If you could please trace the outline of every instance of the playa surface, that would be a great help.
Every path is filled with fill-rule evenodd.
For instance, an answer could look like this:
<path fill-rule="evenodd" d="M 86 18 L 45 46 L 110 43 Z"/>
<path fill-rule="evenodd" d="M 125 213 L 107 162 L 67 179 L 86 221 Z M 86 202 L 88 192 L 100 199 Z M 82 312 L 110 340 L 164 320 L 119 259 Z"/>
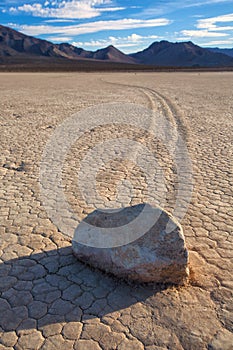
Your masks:
<path fill-rule="evenodd" d="M 1 131 L 0 174 L 1 181 L 0 196 L 0 349 L 73 349 L 77 350 L 146 349 L 183 349 L 187 350 L 206 349 L 232 349 L 233 339 L 233 276 L 233 191 L 232 145 L 233 135 L 233 73 L 216 73 L 15 73 L 0 73 L 0 115 Z M 193 187 L 189 205 L 181 222 L 190 256 L 190 280 L 187 285 L 180 287 L 162 285 L 142 285 L 128 284 L 78 262 L 72 254 L 71 239 L 64 234 L 45 207 L 40 195 L 40 172 L 44 149 L 57 127 L 74 114 L 93 106 L 113 102 L 121 106 L 125 103 L 134 103 L 164 115 L 174 130 L 170 135 L 170 140 L 180 135 L 186 144 L 192 164 Z M 103 120 L 96 120 L 96 126 L 88 129 L 68 150 L 62 171 L 63 187 L 66 200 L 80 220 L 96 208 L 91 202 L 87 203 L 80 192 L 77 179 L 81 161 L 95 145 L 117 138 L 129 139 L 143 144 L 157 158 L 164 175 L 167 200 L 163 207 L 172 213 L 177 195 L 177 171 L 168 145 L 163 147 L 154 139 L 150 129 L 142 135 L 139 130 L 132 127 L 134 120 L 129 120 L 126 126 L 117 125 L 116 108 L 114 110 L 115 123 L 102 125 Z M 116 198 L 120 206 L 141 203 L 148 199 L 146 191 L 146 179 L 141 168 L 130 161 L 115 158 L 103 165 L 96 175 L 96 189 L 106 209 L 112 198 Z M 116 197 L 116 184 L 122 181 L 123 196 Z M 55 199 L 52 194 L 48 201 L 52 209 Z M 65 224 L 72 226 L 72 221 L 68 216 Z M 158 195 L 158 204 L 162 204 L 162 195 Z M 130 179 L 135 189 L 133 199 Z M 187 191 L 190 191 L 190 181 L 187 181 Z"/>

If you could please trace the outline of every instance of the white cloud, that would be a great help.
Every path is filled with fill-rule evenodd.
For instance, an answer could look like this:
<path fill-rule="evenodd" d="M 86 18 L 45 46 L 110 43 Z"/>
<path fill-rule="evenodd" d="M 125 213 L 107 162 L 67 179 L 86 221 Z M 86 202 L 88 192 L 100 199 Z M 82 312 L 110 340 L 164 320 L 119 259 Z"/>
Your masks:
<path fill-rule="evenodd" d="M 233 45 L 233 39 L 229 39 L 231 40 L 218 40 L 207 42 L 202 44 L 202 46 L 207 46 L 222 45 Z"/>
<path fill-rule="evenodd" d="M 102 12 L 113 11 L 117 11 L 125 9 L 124 7 L 103 7 L 103 5 L 111 4 L 112 0 L 75 0 L 67 1 L 60 1 L 62 2 L 54 1 L 50 2 L 46 1 L 44 5 L 40 4 L 41 3 L 26 4 L 16 7 L 11 7 L 10 10 L 11 13 L 17 13 L 22 12 L 30 14 L 36 17 L 61 18 L 66 18 L 85 19 L 100 16 Z"/>
<path fill-rule="evenodd" d="M 182 30 L 181 33 L 186 39 L 191 38 L 197 38 L 214 37 L 224 37 L 230 35 L 226 33 L 212 32 L 207 31 L 209 30 Z"/>
<path fill-rule="evenodd" d="M 192 30 L 183 30 L 179 33 L 185 37 L 183 37 L 178 38 L 181 40 L 185 40 L 195 38 L 216 38 L 216 40 L 214 40 L 219 42 L 218 38 L 221 37 L 226 37 L 230 35 L 229 31 L 233 30 L 233 26 L 220 25 L 220 24 L 233 22 L 233 12 L 232 14 L 228 14 L 209 18 L 201 19 L 197 20 L 197 24 L 194 26 L 198 29 Z"/>
<path fill-rule="evenodd" d="M 173 22 L 165 18 L 145 20 L 132 19 L 124 18 L 126 19 L 103 21 L 90 22 L 85 24 L 75 25 L 62 26 L 40 25 L 37 26 L 33 25 L 20 25 L 15 28 L 19 30 L 26 34 L 31 35 L 51 34 L 55 34 L 67 36 L 72 36 L 103 31 L 109 30 L 120 30 L 144 28 L 164 26 L 168 25 Z"/>
<path fill-rule="evenodd" d="M 154 39 L 154 40 L 159 38 L 156 35 L 142 36 L 134 33 L 126 37 L 118 37 L 110 36 L 106 39 L 97 40 L 93 40 L 86 42 L 72 42 L 72 45 L 80 47 L 94 47 L 96 48 L 111 45 L 113 45 L 117 47 L 121 47 L 123 48 L 128 47 L 132 47 L 137 46 L 146 42 L 147 41 Z"/>
<path fill-rule="evenodd" d="M 189 0 L 168 0 L 164 1 L 149 1 L 151 2 L 150 6 L 147 7 L 146 1 L 144 7 L 144 8 L 141 13 L 142 16 L 146 16 L 148 19 L 149 17 L 148 16 L 161 16 L 174 12 L 178 10 L 179 12 L 181 9 L 192 8 L 196 8 L 208 5 L 229 3 L 233 1 L 231 0 L 201 0 L 197 1 Z"/>
<path fill-rule="evenodd" d="M 46 40 L 53 42 L 64 43 L 64 42 L 68 42 L 72 41 L 72 37 L 64 37 L 60 36 L 62 37 L 56 36 L 57 37 L 53 36 L 51 37 L 46 37 Z"/>
<path fill-rule="evenodd" d="M 203 15 L 193 15 L 190 17 L 195 18 L 203 18 L 205 16 Z"/>
<path fill-rule="evenodd" d="M 71 23 L 74 22 L 72 23 L 77 22 L 73 19 L 51 19 L 47 20 L 44 20 L 45 23 L 67 23 L 67 22 Z"/>
<path fill-rule="evenodd" d="M 202 19 L 198 20 L 196 27 L 199 29 L 214 30 L 214 31 L 219 30 L 232 30 L 233 28 L 233 26 L 217 26 L 216 23 L 224 23 L 233 22 L 233 13 L 229 14 L 223 15 L 222 16 L 218 16 L 210 18 Z"/>
<path fill-rule="evenodd" d="M 188 1 L 184 1 L 188 3 L 183 6 L 186 7 L 200 7 L 206 5 L 210 5 L 224 3 L 228 3 L 232 1 L 233 0 L 203 0 L 195 2 L 192 0 L 186 0 Z"/>

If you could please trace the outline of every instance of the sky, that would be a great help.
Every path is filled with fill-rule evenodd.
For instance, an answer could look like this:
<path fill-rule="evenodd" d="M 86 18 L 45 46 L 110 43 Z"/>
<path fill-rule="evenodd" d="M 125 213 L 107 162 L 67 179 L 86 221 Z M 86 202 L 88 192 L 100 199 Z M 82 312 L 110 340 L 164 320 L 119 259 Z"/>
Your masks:
<path fill-rule="evenodd" d="M 0 23 L 27 34 L 56 43 L 67 42 L 79 47 L 94 51 L 112 44 L 125 53 L 137 52 L 147 47 L 154 41 L 166 40 L 174 42 L 185 41 L 192 41 L 196 44 L 205 47 L 233 48 L 233 0 L 158 0 L 131 1 L 127 0 L 0 0 Z"/>

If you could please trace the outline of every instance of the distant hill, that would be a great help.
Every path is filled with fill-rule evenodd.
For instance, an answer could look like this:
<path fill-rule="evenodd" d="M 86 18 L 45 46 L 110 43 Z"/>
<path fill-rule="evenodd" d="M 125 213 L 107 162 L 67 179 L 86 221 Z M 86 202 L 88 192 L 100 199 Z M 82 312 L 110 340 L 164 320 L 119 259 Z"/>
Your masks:
<path fill-rule="evenodd" d="M 207 49 L 199 47 L 191 42 L 185 42 L 173 43 L 166 41 L 162 41 L 158 42 L 155 42 L 145 49 L 145 50 L 129 55 L 137 61 L 142 64 L 153 65 L 165 66 L 182 67 L 216 67 L 233 66 L 233 59 L 225 54 L 213 52 Z"/>
<path fill-rule="evenodd" d="M 231 57 L 233 57 L 233 48 L 230 49 L 226 48 L 220 48 L 214 47 L 216 48 L 208 48 L 208 50 L 213 52 L 220 53 L 227 55 Z"/>
<path fill-rule="evenodd" d="M 66 53 L 69 57 L 76 58 L 94 59 L 97 60 L 114 62 L 129 63 L 134 64 L 132 63 L 137 63 L 134 59 L 127 55 L 122 52 L 113 46 L 111 45 L 107 47 L 93 52 L 94 51 L 87 51 L 81 48 L 73 47 L 75 46 L 65 43 L 58 45 L 59 49 L 60 50 L 64 53 Z"/>
<path fill-rule="evenodd" d="M 91 57 L 92 51 L 87 51 L 81 48 L 76 47 L 68 43 L 64 43 L 60 44 L 56 44 L 55 46 L 58 47 L 59 51 L 63 52 L 61 53 L 66 55 L 69 59 L 85 59 L 89 57 L 90 59 Z"/>
<path fill-rule="evenodd" d="M 88 51 L 74 46 L 68 43 L 55 44 L 51 42 L 26 35 L 8 27 L 0 25 L 0 63 L 6 65 L 15 62 L 20 62 L 21 65 L 35 62 L 38 64 L 39 61 L 54 64 L 54 60 L 58 60 L 59 68 L 63 63 L 67 65 L 72 61 L 89 62 L 96 62 L 120 64 L 137 66 L 144 65 L 155 67 L 207 67 L 211 68 L 216 67 L 233 67 L 233 58 L 228 55 L 232 52 L 229 48 L 228 54 L 223 53 L 221 49 L 210 49 L 202 48 L 190 42 L 173 43 L 166 41 L 155 42 L 144 50 L 130 55 L 127 55 L 111 45 L 105 48 L 94 51 Z"/>
<path fill-rule="evenodd" d="M 95 53 L 94 51 L 92 58 L 94 59 L 103 60 L 107 60 L 113 62 L 132 63 L 138 63 L 133 58 L 127 55 L 126 55 L 116 48 L 113 46 L 111 45 L 107 47 L 96 51 Z"/>
<path fill-rule="evenodd" d="M 48 41 L 35 38 L 36 37 L 29 36 L 7 27 L 0 25 L 0 57 L 11 57 L 13 56 L 26 57 L 30 56 L 35 57 L 52 57 L 83 60 L 84 59 L 89 59 L 102 60 L 111 62 L 128 63 L 136 63 L 134 59 L 123 53 L 119 50 L 112 46 L 109 46 L 103 49 L 98 50 L 94 52 L 85 50 L 81 48 L 76 47 L 67 43 L 58 44 L 54 44 Z"/>
<path fill-rule="evenodd" d="M 58 57 L 67 57 L 66 53 L 61 52 L 58 47 L 50 42 L 25 35 L 10 28 L 0 25 L 0 56 L 4 57 L 11 56 L 18 56 L 23 57 L 23 56 L 27 57 L 29 55 L 35 56 Z"/>

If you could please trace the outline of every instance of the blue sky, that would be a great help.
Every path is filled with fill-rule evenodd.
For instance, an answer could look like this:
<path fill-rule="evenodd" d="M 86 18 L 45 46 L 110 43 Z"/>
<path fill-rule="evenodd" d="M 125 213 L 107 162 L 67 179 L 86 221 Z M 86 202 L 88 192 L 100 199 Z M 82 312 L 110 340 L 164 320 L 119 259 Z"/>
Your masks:
<path fill-rule="evenodd" d="M 31 35 L 57 43 L 66 42 L 91 50 L 95 50 L 112 44 L 126 53 L 135 52 L 145 48 L 152 42 L 161 40 L 178 41 L 186 41 L 190 40 L 199 45 L 211 47 L 233 47 L 233 0 L 162 0 L 158 1 L 146 0 L 142 1 L 116 0 L 17 0 L 0 0 L 0 23 L 4 25 L 9 26 L 26 34 Z"/>

